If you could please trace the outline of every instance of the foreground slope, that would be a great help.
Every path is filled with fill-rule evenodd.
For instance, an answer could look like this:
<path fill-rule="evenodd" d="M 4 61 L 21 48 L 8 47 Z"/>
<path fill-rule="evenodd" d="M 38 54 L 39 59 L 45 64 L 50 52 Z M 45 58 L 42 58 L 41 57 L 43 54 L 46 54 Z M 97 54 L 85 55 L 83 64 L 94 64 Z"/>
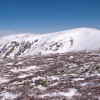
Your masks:
<path fill-rule="evenodd" d="M 0 100 L 100 100 L 100 50 L 88 51 L 83 50 L 85 51 L 77 52 L 72 52 L 60 54 L 42 55 L 35 56 L 29 57 L 12 59 L 10 58 L 6 58 L 0 59 Z"/>
<path fill-rule="evenodd" d="M 1 58 L 6 57 L 18 57 L 30 55 L 46 54 L 51 53 L 62 53 L 70 51 L 87 50 L 91 50 L 96 49 L 100 47 L 100 30 L 89 28 L 76 28 L 78 29 L 74 29 L 65 31 L 58 32 L 47 34 L 40 34 L 42 35 L 34 34 L 20 34 L 14 35 L 3 37 L 0 38 L 0 56 Z"/>

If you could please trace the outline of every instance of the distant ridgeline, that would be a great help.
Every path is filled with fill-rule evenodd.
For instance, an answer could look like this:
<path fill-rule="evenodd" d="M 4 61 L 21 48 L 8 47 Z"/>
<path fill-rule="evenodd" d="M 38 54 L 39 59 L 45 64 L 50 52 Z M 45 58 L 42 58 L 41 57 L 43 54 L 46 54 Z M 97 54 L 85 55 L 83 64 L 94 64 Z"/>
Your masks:
<path fill-rule="evenodd" d="M 28 56 L 47 54 L 62 53 L 68 52 L 71 51 L 91 50 L 95 50 L 99 48 L 100 46 L 100 30 L 89 28 L 79 28 L 75 29 L 69 30 L 58 32 L 47 34 L 20 34 L 12 35 L 0 38 L 0 58 L 8 57 L 9 58 L 21 57 Z"/>

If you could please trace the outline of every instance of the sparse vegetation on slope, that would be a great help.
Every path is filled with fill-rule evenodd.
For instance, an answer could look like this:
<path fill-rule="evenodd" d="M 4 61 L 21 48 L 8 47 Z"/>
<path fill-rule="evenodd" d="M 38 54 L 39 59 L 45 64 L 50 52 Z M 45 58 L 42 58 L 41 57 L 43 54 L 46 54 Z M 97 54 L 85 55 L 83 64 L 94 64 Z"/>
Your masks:
<path fill-rule="evenodd" d="M 71 52 L 59 54 L 42 55 L 25 57 L 13 59 L 7 58 L 0 59 L 0 100 L 100 100 L 100 50 L 97 50 L 93 51 L 87 51 Z"/>

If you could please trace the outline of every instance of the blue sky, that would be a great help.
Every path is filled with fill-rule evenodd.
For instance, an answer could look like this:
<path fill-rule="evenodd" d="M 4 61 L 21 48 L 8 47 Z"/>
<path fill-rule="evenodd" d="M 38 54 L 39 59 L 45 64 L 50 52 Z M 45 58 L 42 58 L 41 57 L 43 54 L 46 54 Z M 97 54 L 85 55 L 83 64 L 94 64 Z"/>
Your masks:
<path fill-rule="evenodd" d="M 0 36 L 21 32 L 21 33 L 25 32 L 40 33 L 38 34 L 44 33 L 48 33 L 52 32 L 61 31 L 74 28 L 85 27 L 95 28 L 100 29 L 100 0 L 0 0 Z"/>

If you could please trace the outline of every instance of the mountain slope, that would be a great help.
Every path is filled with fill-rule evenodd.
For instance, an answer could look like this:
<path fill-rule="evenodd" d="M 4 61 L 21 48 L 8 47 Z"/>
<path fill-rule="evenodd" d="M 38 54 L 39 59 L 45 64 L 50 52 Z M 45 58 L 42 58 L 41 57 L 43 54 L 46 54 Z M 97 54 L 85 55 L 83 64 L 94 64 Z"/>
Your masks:
<path fill-rule="evenodd" d="M 96 51 L 95 50 L 90 52 L 85 51 L 73 52 L 72 52 L 60 54 L 42 55 L 33 56 L 27 57 L 22 57 L 14 59 L 8 58 L 0 59 L 0 100 L 100 100 L 100 50 Z"/>
<path fill-rule="evenodd" d="M 20 34 L 12 35 L 0 38 L 0 56 L 1 58 L 6 57 L 16 57 L 32 55 L 40 54 L 57 53 L 62 53 L 70 51 L 85 50 L 91 50 L 96 49 L 100 47 L 100 30 L 89 28 L 76 28 L 78 29 L 74 29 L 65 31 L 58 32 L 47 34 L 40 34 L 42 35 L 34 34 Z"/>

